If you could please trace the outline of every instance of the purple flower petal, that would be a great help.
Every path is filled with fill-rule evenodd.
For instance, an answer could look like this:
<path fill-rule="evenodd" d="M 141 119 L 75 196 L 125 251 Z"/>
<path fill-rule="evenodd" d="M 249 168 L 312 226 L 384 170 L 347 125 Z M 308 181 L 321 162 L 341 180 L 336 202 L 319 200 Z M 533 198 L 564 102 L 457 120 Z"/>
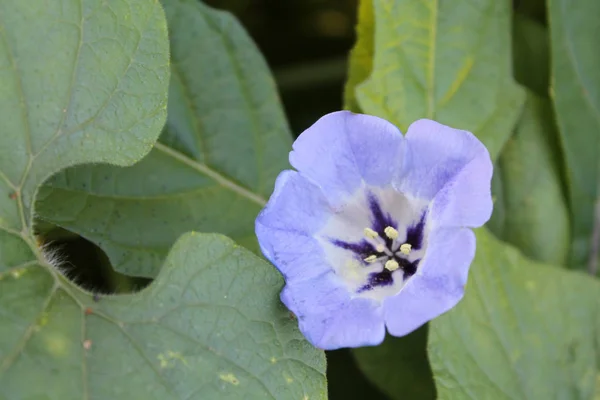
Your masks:
<path fill-rule="evenodd" d="M 440 229 L 430 233 L 427 254 L 420 264 L 418 271 L 408 282 L 398 295 L 387 298 L 384 302 L 384 317 L 388 331 L 395 336 L 403 336 L 413 331 L 427 322 L 454 307 L 463 296 L 469 268 L 475 254 L 475 236 L 471 230 L 466 228 L 457 229 Z"/>
<path fill-rule="evenodd" d="M 451 181 L 475 158 L 483 156 L 489 158 L 487 150 L 479 140 L 469 132 L 451 128 L 433 121 L 422 119 L 411 124 L 406 135 L 407 150 L 408 156 L 406 172 L 394 182 L 396 189 L 401 192 L 408 193 L 416 197 L 429 200 L 433 199 L 440 190 Z"/>
<path fill-rule="evenodd" d="M 311 236 L 322 227 L 332 211 L 321 190 L 296 171 L 287 170 L 280 173 L 276 181 L 274 191 L 265 207 L 256 219 L 263 225 L 274 229 L 290 231 L 297 231 Z"/>
<path fill-rule="evenodd" d="M 274 191 L 266 206 L 256 219 L 255 228 L 262 253 L 277 267 L 288 281 L 307 279 L 327 271 L 330 267 L 325 264 L 322 248 L 312 236 L 326 221 L 331 212 L 330 207 L 319 188 L 294 171 L 283 171 L 277 178 Z"/>
<path fill-rule="evenodd" d="M 346 111 L 330 113 L 323 117 L 300 135 L 293 145 L 293 150 L 290 154 L 290 163 L 302 174 L 317 184 L 333 205 L 340 205 L 360 187 L 363 181 L 370 185 L 381 186 L 389 184 L 395 175 L 401 173 L 405 155 L 404 138 L 396 127 L 383 119 L 366 115 L 356 114 Z"/>
<path fill-rule="evenodd" d="M 351 298 L 346 290 L 334 273 L 330 272 L 313 279 L 292 285 L 286 285 L 281 295 L 282 302 L 298 317 L 300 330 L 314 346 L 326 350 L 330 350 L 345 347 L 358 347 L 381 344 L 385 335 L 385 328 L 383 320 L 382 309 L 376 301 L 365 298 Z"/>
<path fill-rule="evenodd" d="M 487 222 L 491 216 L 493 208 L 493 203 L 491 193 L 491 182 L 493 167 L 487 149 L 483 148 L 475 157 L 438 192 L 433 201 L 431 207 L 432 218 L 437 226 L 450 226 L 459 227 L 463 226 L 476 228 L 481 226 Z"/>

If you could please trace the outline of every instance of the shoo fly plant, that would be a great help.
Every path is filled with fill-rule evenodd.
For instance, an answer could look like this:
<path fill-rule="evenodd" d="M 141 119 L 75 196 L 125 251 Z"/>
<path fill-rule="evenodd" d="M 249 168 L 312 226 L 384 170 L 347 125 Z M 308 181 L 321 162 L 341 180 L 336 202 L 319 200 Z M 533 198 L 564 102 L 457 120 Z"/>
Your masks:
<path fill-rule="evenodd" d="M 226 400 L 239 399 L 326 400 L 351 399 L 422 400 L 600 400 L 600 73 L 600 3 L 596 0 L 495 1 L 381 0 L 250 2 L 221 0 L 0 0 L 0 400 Z"/>

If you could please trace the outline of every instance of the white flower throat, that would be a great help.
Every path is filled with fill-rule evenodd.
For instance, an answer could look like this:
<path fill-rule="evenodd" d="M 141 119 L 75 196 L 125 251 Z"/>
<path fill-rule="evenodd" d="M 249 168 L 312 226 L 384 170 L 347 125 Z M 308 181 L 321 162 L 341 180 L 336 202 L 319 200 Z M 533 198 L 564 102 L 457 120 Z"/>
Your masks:
<path fill-rule="evenodd" d="M 361 190 L 353 199 L 331 217 L 326 225 L 317 236 L 324 245 L 327 258 L 338 276 L 344 281 L 352 295 L 372 298 L 380 300 L 398 293 L 410 277 L 416 273 L 421 260 L 425 255 L 427 241 L 425 225 L 427 202 L 415 200 L 390 188 L 385 190 L 379 189 Z"/>

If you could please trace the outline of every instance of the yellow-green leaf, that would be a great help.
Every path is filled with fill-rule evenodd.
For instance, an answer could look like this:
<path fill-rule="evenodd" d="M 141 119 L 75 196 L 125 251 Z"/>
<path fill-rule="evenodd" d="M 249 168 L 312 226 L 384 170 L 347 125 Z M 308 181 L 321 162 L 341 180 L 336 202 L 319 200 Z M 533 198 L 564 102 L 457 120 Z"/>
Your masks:
<path fill-rule="evenodd" d="M 373 0 L 360 0 L 358 11 L 358 23 L 356 27 L 356 32 L 357 40 L 349 55 L 348 66 L 348 76 L 344 91 L 344 103 L 346 108 L 354 112 L 361 112 L 355 93 L 356 86 L 366 80 L 371 73 L 372 69 L 374 53 L 374 35 L 375 25 L 373 5 Z"/>
<path fill-rule="evenodd" d="M 444 400 L 483 399 L 505 400 L 556 399 L 592 399 L 598 377 L 600 325 L 600 282 L 582 274 L 528 260 L 512 247 L 501 242 L 484 229 L 478 229 L 477 234 L 477 254 L 472 265 L 464 299 L 452 311 L 430 322 L 429 355 L 439 397 Z"/>
<path fill-rule="evenodd" d="M 373 0 L 375 22 L 373 67 L 369 78 L 356 88 L 356 95 L 361 111 L 388 119 L 404 131 L 414 121 L 421 118 L 430 118 L 453 127 L 472 131 L 485 143 L 493 157 L 497 155 L 510 134 L 520 112 L 524 97 L 524 91 L 513 81 L 511 67 L 511 6 L 508 1 L 482 0 L 466 2 L 395 0 Z"/>

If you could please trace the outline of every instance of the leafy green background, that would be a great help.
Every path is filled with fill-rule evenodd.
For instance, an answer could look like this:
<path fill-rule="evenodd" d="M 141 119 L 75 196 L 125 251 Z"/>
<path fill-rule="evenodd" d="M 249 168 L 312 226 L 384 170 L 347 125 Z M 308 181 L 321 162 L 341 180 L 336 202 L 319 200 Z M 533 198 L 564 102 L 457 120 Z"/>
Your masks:
<path fill-rule="evenodd" d="M 558 124 L 564 159 L 566 166 L 565 170 L 571 207 L 572 225 L 571 263 L 575 265 L 586 264 L 590 250 L 590 237 L 594 228 L 594 205 L 598 196 L 598 187 L 600 180 L 600 104 L 600 54 L 597 50 L 597 39 L 600 34 L 600 24 L 596 16 L 600 15 L 600 3 L 593 1 L 586 1 L 574 8 L 569 6 L 569 2 L 564 0 L 548 0 L 551 59 L 551 94 Z"/>
<path fill-rule="evenodd" d="M 28 1 L 0 0 L 0 223 L 0 399 L 69 398 L 293 399 L 348 398 L 391 399 L 598 399 L 600 395 L 600 288 L 596 278 L 600 241 L 599 172 L 600 98 L 599 3 L 595 1 L 540 0 L 451 2 L 402 0 L 293 1 L 283 4 L 229 0 L 100 0 Z M 404 130 L 416 119 L 425 117 L 474 132 L 488 147 L 495 162 L 493 189 L 495 212 L 487 226 L 477 230 L 478 247 L 464 300 L 451 311 L 404 338 L 389 337 L 378 347 L 327 352 L 327 359 L 300 336 L 295 318 L 277 300 L 283 281 L 275 269 L 259 257 L 253 220 L 270 195 L 275 176 L 286 167 L 292 139 L 324 113 L 343 107 L 387 118 Z M 227 7 L 237 17 L 207 6 Z"/>
<path fill-rule="evenodd" d="M 557 137 L 550 102 L 529 92 L 521 117 L 516 126 L 514 133 L 505 146 L 496 166 L 493 182 L 493 188 L 495 195 L 495 211 L 487 226 L 498 236 L 507 242 L 520 247 L 526 256 L 549 263 L 562 264 L 567 263 L 570 245 L 570 232 L 569 213 L 560 175 L 560 156 L 557 147 Z"/>
<path fill-rule="evenodd" d="M 83 162 L 130 165 L 149 153 L 165 122 L 169 71 L 166 20 L 160 3 L 148 0 L 82 2 L 73 0 L 60 4 L 0 2 L 0 14 L 12 17 L 1 21 L 0 76 L 0 108 L 8 123 L 2 125 L 0 236 L 0 399 L 137 398 L 321 398 L 325 397 L 324 355 L 307 343 L 297 329 L 295 321 L 276 298 L 283 280 L 271 266 L 230 240 L 214 234 L 189 234 L 177 240 L 154 283 L 139 293 L 119 296 L 99 296 L 81 288 L 59 273 L 65 267 L 59 251 L 41 247 L 33 235 L 33 217 L 33 202 L 38 186 L 55 171 Z M 148 182 L 173 179 L 172 170 L 158 168 L 148 174 L 147 163 L 158 152 L 177 167 L 213 171 L 175 149 L 159 144 L 141 163 L 143 169 L 130 181 L 107 181 L 86 167 L 58 175 L 52 181 L 69 182 L 83 175 L 85 187 L 98 188 L 95 178 L 114 189 L 125 186 L 131 192 L 148 190 Z M 241 181 L 252 182 L 253 190 L 267 192 L 268 180 L 277 173 L 274 166 L 262 167 L 261 156 L 256 155 L 246 167 L 238 166 Z M 266 118 L 258 113 L 232 120 L 229 128 L 245 126 L 247 120 L 264 123 L 275 132 L 285 125 L 275 105 L 275 113 L 265 107 Z M 239 35 L 242 48 L 247 39 L 229 18 L 207 11 L 209 26 Z M 219 188 L 236 193 L 251 191 L 212 171 L 209 175 Z M 173 1 L 173 9 L 195 18 L 204 18 L 198 4 Z M 239 98 L 258 103 L 271 99 L 273 90 L 262 84 L 252 98 L 242 92 Z M 252 130 L 238 133 L 239 152 L 247 152 L 247 143 L 259 142 Z M 185 128 L 179 130 L 176 119 L 166 141 L 185 143 Z M 61 196 L 62 207 L 76 209 L 79 199 Z M 176 83 L 171 85 L 172 101 L 185 99 Z M 115 167 L 98 166 L 102 170 L 119 175 Z M 153 267 L 141 259 L 137 270 Z M 90 217 L 106 222 L 97 209 Z M 254 107 L 237 100 L 242 111 Z M 259 150 L 270 159 L 269 145 Z M 49 43 L 40 52 L 39 43 Z M 45 188 L 42 197 L 51 196 Z M 282 135 L 281 144 L 290 139 Z M 204 178 L 195 176 L 195 183 Z"/>

